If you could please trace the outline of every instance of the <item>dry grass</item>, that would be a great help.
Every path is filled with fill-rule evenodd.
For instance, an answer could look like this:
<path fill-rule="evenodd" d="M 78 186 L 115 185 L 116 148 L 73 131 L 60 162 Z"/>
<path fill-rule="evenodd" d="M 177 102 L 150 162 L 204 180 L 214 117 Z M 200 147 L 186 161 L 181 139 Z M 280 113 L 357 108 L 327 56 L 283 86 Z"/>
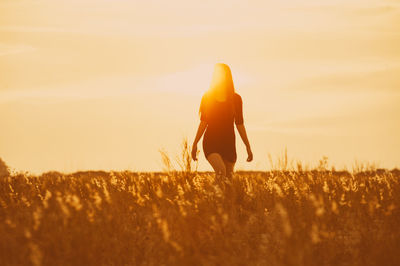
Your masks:
<path fill-rule="evenodd" d="M 322 168 L 307 171 L 279 170 L 267 172 L 237 172 L 230 184 L 214 182 L 213 173 L 195 173 L 187 171 L 177 171 L 165 173 L 106 172 L 98 171 L 78 172 L 71 174 L 49 172 L 40 176 L 18 173 L 11 173 L 3 169 L 0 184 L 0 260 L 2 265 L 400 265 L 400 198 L 399 171 L 375 170 L 350 173 L 331 171 Z"/>

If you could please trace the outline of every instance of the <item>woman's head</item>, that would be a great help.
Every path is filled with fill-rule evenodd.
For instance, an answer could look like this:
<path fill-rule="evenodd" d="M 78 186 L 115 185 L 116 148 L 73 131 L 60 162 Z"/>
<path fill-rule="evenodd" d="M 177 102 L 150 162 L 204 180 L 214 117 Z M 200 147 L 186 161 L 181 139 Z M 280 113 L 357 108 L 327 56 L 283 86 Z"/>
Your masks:
<path fill-rule="evenodd" d="M 228 103 L 228 105 L 232 112 L 234 112 L 233 99 L 235 92 L 232 75 L 229 66 L 223 63 L 216 63 L 214 69 L 210 86 L 208 90 L 205 94 L 203 105 L 199 110 L 199 115 L 203 112 L 207 112 L 210 106 L 212 106 L 217 97 L 219 98 L 222 96 Z"/>
<path fill-rule="evenodd" d="M 229 66 L 223 63 L 216 63 L 214 69 L 210 86 L 208 92 L 213 99 L 217 96 L 226 95 L 224 96 L 230 99 L 233 97 L 234 91 L 234 87 L 232 75 Z"/>

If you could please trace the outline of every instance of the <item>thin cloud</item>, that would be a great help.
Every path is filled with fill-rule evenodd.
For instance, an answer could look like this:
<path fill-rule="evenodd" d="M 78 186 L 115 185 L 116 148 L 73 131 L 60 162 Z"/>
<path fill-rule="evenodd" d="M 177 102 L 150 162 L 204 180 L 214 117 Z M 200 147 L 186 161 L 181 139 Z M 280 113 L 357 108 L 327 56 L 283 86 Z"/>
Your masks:
<path fill-rule="evenodd" d="M 359 136 L 378 135 L 384 132 L 400 132 L 400 127 L 395 123 L 397 120 L 397 115 L 400 110 L 397 106 L 391 105 L 387 105 L 383 103 L 377 104 L 354 110 L 346 114 L 332 115 L 324 115 L 308 116 L 284 119 L 276 120 L 262 123 L 261 121 L 255 125 L 250 124 L 246 127 L 251 131 L 272 132 L 293 135 L 301 135 L 342 136 Z"/>
<path fill-rule="evenodd" d="M 311 13 L 320 12 L 328 13 L 337 15 L 354 16 L 352 15 L 363 16 L 378 16 L 395 13 L 400 11 L 400 3 L 390 3 L 386 4 L 378 3 L 371 3 L 368 5 L 364 3 L 360 4 L 353 4 L 350 2 L 347 4 L 330 4 L 306 6 L 289 7 L 286 9 L 294 11 L 311 12 Z"/>
<path fill-rule="evenodd" d="M 388 68 L 372 71 L 366 71 L 339 73 L 321 76 L 306 78 L 300 81 L 296 81 L 294 84 L 287 88 L 289 90 L 309 92 L 319 92 L 317 91 L 326 92 L 328 91 L 333 92 L 346 92 L 353 91 L 351 92 L 364 91 L 384 91 L 390 93 L 399 93 L 400 83 L 400 66 L 396 67 Z"/>
<path fill-rule="evenodd" d="M 22 53 L 35 51 L 36 49 L 35 47 L 27 45 L 19 45 L 21 44 L 12 45 L 0 44 L 0 56 L 4 56 L 13 54 L 17 54 Z"/>

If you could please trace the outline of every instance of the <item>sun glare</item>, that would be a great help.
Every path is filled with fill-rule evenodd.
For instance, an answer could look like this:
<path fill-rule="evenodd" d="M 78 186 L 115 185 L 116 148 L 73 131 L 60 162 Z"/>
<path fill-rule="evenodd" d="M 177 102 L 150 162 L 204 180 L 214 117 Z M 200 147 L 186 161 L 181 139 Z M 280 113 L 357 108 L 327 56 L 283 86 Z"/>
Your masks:
<path fill-rule="evenodd" d="M 193 96 L 198 96 L 205 92 L 210 86 L 212 81 L 215 62 L 211 62 L 209 63 L 201 63 L 187 69 L 157 76 L 149 80 L 148 87 L 156 91 L 167 92 L 171 92 Z M 250 76 L 239 71 L 229 64 L 228 64 L 231 69 L 235 89 L 249 84 L 253 80 Z M 222 77 L 218 77 L 219 80 Z"/>

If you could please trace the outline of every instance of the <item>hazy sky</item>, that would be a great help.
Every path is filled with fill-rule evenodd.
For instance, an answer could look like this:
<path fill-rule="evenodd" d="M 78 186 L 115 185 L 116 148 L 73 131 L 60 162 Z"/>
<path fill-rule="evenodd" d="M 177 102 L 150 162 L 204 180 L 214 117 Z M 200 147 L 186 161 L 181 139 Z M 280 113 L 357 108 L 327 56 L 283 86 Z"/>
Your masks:
<path fill-rule="evenodd" d="M 182 140 L 185 135 L 192 144 L 199 121 L 198 112 L 201 95 L 208 88 L 215 62 L 223 62 L 231 67 L 236 90 L 242 97 L 245 124 L 255 157 L 253 162 L 247 164 L 244 145 L 236 131 L 238 158 L 236 169 L 262 170 L 269 168 L 268 153 L 275 159 L 287 147 L 289 157 L 314 166 L 323 155 L 338 168 L 354 165 L 354 160 L 376 162 L 381 167 L 400 167 L 400 0 L 264 1 L 180 1 L 76 0 L 72 1 L 42 0 L 0 0 L 0 156 L 11 168 L 39 173 L 47 170 L 70 171 L 89 169 L 155 171 L 163 169 L 159 149 L 166 149 L 173 158 L 179 153 Z M 212 170 L 201 152 L 199 170 Z"/>

